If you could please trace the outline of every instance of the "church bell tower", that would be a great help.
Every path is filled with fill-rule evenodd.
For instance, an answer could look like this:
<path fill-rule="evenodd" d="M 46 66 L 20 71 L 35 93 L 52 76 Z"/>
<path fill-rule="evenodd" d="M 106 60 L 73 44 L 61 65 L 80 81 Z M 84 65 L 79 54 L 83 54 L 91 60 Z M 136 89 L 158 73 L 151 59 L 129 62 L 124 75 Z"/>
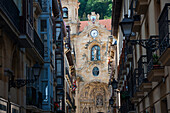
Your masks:
<path fill-rule="evenodd" d="M 66 25 L 70 26 L 71 30 L 70 34 L 72 35 L 76 35 L 78 32 L 79 21 L 78 16 L 78 11 L 80 3 L 79 4 L 78 0 L 62 0 L 63 12 L 63 18 L 65 22 Z"/>

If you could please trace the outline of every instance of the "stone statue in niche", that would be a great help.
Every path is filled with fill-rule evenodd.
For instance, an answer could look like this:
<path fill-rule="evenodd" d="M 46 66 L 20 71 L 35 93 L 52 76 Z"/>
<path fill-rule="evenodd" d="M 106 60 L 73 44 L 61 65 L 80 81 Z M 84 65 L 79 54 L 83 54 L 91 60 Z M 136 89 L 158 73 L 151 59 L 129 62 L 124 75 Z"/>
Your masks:
<path fill-rule="evenodd" d="M 96 46 L 93 50 L 94 56 L 94 60 L 97 60 L 97 48 Z"/>
<path fill-rule="evenodd" d="M 86 107 L 84 108 L 82 113 L 88 113 L 88 109 Z"/>
<path fill-rule="evenodd" d="M 98 106 L 102 106 L 103 104 L 103 96 L 102 95 L 98 95 L 96 98 L 96 105 Z"/>

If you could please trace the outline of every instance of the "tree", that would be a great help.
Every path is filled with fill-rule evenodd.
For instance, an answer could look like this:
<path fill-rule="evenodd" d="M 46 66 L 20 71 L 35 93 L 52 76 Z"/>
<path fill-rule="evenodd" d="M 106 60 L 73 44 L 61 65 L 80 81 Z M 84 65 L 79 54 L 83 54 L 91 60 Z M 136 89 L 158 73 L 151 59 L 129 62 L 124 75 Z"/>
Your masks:
<path fill-rule="evenodd" d="M 89 13 L 94 12 L 99 13 L 100 17 L 100 19 L 104 19 L 104 17 L 107 18 L 111 18 L 112 6 L 112 0 L 80 0 L 81 5 L 80 6 L 79 13 L 79 17 L 83 19 L 80 20 L 84 19 L 84 15 L 85 17 L 84 13 L 87 14 L 91 14 Z"/>

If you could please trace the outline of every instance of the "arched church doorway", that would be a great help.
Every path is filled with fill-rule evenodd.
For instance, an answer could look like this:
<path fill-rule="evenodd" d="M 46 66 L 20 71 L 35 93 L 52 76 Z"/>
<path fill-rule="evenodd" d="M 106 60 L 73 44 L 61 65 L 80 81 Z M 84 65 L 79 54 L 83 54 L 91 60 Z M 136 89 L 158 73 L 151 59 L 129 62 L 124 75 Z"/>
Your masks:
<path fill-rule="evenodd" d="M 109 101 L 109 97 L 110 93 L 108 91 L 108 87 L 106 83 L 98 82 L 93 82 L 86 84 L 81 91 L 80 96 L 80 104 L 79 102 L 80 108 L 81 108 L 79 113 L 106 113 L 108 111 Z"/>

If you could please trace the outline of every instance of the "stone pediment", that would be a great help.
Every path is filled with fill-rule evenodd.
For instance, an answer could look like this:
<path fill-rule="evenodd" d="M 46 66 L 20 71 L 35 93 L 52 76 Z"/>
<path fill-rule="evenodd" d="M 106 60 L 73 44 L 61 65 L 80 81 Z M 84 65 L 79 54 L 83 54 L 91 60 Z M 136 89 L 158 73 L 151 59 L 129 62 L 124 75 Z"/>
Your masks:
<path fill-rule="evenodd" d="M 100 34 L 104 34 L 102 33 L 109 35 L 110 35 L 110 31 L 107 30 L 105 26 L 100 24 L 99 21 L 100 15 L 99 14 L 95 14 L 95 12 L 91 12 L 91 15 L 88 14 L 88 25 L 84 27 L 84 29 L 78 36 L 78 37 L 89 34 L 91 30 L 96 29 L 99 33 Z"/>

